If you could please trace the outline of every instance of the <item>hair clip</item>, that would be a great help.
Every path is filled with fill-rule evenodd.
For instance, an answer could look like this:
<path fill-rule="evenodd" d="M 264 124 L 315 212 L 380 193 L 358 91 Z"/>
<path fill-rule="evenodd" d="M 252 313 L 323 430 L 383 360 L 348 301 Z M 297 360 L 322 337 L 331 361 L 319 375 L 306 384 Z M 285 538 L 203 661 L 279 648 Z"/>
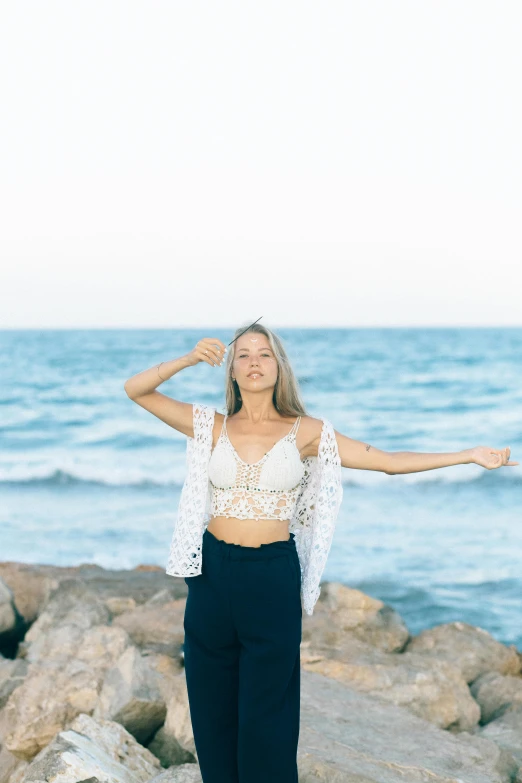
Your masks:
<path fill-rule="evenodd" d="M 262 316 L 259 318 L 251 324 L 244 330 L 233 340 L 228 344 L 229 346 L 243 334 L 247 332 L 251 327 L 252 326 L 258 322 L 263 316 Z"/>

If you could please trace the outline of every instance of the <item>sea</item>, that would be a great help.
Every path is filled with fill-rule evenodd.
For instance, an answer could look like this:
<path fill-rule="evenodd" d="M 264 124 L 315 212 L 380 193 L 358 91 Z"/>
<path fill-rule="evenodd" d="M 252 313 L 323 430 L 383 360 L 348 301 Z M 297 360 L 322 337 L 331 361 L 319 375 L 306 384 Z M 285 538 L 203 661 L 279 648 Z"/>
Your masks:
<path fill-rule="evenodd" d="M 460 621 L 484 628 L 501 641 L 522 649 L 522 328 L 375 328 L 276 328 L 291 361 L 309 415 L 326 417 L 338 432 L 390 452 L 457 452 L 478 445 L 511 449 L 511 458 L 521 465 L 488 470 L 472 463 L 401 475 L 342 468 L 343 500 L 323 580 L 335 580 L 386 602 L 403 616 L 412 634 L 441 623 Z M 187 354 L 202 337 L 217 337 L 227 344 L 233 337 L 233 329 L 140 329 L 0 330 L 0 560 L 65 566 L 91 562 L 109 569 L 130 569 L 142 563 L 165 567 L 186 467 L 186 437 L 128 399 L 123 384 L 131 376 L 158 363 Z M 224 413 L 224 368 L 202 363 L 182 371 L 158 387 L 161 392 L 181 401 L 209 403 Z"/>

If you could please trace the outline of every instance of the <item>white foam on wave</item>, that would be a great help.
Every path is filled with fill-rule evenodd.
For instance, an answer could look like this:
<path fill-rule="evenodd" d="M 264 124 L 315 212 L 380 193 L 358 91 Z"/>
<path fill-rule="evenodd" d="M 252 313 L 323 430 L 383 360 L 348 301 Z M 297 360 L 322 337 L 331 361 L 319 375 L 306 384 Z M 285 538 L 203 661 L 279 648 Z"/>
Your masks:
<path fill-rule="evenodd" d="M 23 458 L 8 462 L 4 459 L 0 464 L 0 484 L 15 483 L 45 483 L 57 485 L 71 483 L 92 483 L 104 486 L 140 486 L 146 484 L 162 486 L 182 486 L 186 473 L 186 463 L 184 455 L 172 455 L 169 460 L 163 459 L 156 453 L 152 459 L 137 461 L 134 454 L 105 454 L 97 456 L 91 453 L 76 454 L 64 451 L 59 453 L 52 453 L 41 458 L 29 453 Z"/>

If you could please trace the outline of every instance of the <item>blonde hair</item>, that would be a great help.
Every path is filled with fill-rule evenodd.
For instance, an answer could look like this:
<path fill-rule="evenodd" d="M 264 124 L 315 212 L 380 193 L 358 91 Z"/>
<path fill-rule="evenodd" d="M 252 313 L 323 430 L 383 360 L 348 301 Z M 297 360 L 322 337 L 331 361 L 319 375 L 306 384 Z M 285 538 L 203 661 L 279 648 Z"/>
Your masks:
<path fill-rule="evenodd" d="M 294 373 L 282 341 L 276 334 L 266 327 L 260 324 L 254 324 L 244 334 L 255 333 L 263 334 L 267 339 L 276 359 L 278 367 L 278 374 L 273 393 L 273 404 L 280 415 L 286 417 L 307 415 L 304 403 L 302 399 L 297 378 Z M 225 399 L 227 415 L 232 415 L 241 409 L 242 402 L 237 381 L 232 380 L 231 373 L 232 362 L 235 352 L 235 343 L 227 352 L 226 366 Z M 245 330 L 248 324 L 238 328 L 234 334 L 234 340 Z"/>

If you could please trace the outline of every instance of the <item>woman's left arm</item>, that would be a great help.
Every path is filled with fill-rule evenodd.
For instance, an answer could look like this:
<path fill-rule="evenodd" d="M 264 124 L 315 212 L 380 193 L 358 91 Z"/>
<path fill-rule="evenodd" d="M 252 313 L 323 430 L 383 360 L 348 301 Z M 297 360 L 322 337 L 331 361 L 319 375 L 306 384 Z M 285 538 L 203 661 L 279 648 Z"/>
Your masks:
<path fill-rule="evenodd" d="M 453 465 L 475 463 L 489 470 L 504 466 L 517 466 L 518 462 L 510 461 L 510 447 L 499 449 L 483 446 L 478 446 L 458 452 L 444 453 L 388 452 L 380 450 L 370 445 L 343 435 L 334 430 L 342 467 L 380 471 L 391 475 L 418 472 L 445 467 Z"/>

